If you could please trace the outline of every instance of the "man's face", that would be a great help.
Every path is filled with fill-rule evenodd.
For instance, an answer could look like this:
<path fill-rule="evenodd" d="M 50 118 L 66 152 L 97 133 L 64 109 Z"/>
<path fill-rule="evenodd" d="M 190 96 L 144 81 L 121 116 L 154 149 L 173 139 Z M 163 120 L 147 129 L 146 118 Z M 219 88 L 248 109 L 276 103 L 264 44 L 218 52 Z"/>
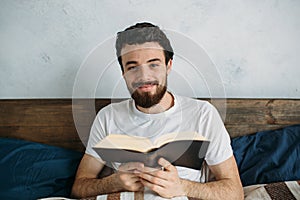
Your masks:
<path fill-rule="evenodd" d="M 165 57 L 163 49 L 158 43 L 154 42 L 147 42 L 147 43 L 135 45 L 125 45 L 121 51 L 123 68 L 124 70 L 123 76 L 126 82 L 129 91 L 132 97 L 135 101 L 136 105 L 140 106 L 144 108 L 149 108 L 154 105 L 159 103 L 161 99 L 164 95 L 166 91 L 167 83 L 167 76 L 171 69 L 172 63 L 171 59 L 166 67 L 165 61 Z"/>

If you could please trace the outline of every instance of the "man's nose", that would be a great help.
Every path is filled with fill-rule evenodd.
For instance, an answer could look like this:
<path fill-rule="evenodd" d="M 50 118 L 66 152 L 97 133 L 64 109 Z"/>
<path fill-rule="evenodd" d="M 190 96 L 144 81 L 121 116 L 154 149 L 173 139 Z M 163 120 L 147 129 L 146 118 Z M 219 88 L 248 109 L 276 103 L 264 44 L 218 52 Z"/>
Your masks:
<path fill-rule="evenodd" d="M 140 65 L 139 74 L 138 72 L 139 78 L 143 79 L 146 79 L 151 76 L 151 71 L 147 65 L 142 65 L 141 67 Z"/>

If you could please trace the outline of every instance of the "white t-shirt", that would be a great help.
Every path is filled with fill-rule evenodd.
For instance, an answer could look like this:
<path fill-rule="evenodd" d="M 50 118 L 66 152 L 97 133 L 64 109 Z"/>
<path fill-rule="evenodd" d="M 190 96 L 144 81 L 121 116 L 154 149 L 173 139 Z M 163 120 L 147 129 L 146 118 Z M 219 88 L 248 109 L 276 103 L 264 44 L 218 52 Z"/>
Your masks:
<path fill-rule="evenodd" d="M 98 154 L 92 149 L 99 141 L 109 134 L 124 134 L 147 137 L 151 140 L 154 140 L 161 135 L 166 133 L 179 132 L 196 131 L 210 141 L 209 147 L 206 155 L 205 160 L 208 165 L 216 165 L 228 159 L 233 154 L 230 142 L 230 138 L 217 111 L 209 102 L 180 96 L 173 95 L 174 97 L 174 106 L 164 112 L 157 114 L 147 114 L 142 112 L 137 109 L 133 100 L 131 99 L 123 101 L 119 103 L 113 103 L 100 110 L 97 115 L 92 126 L 88 143 L 86 150 L 86 153 L 96 158 L 100 158 Z M 207 178 L 203 171 L 194 170 L 182 167 L 177 167 L 180 178 L 188 179 L 192 181 L 205 182 Z M 112 163 L 112 165 L 116 170 L 119 164 L 120 163 Z"/>

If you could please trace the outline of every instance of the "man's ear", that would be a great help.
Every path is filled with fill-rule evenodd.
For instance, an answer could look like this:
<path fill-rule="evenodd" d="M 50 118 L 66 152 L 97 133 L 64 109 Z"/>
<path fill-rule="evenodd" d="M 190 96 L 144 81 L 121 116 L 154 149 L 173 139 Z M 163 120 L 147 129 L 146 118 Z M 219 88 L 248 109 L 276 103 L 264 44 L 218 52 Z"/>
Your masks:
<path fill-rule="evenodd" d="M 168 76 L 172 68 L 172 59 L 169 59 L 167 66 L 167 74 Z"/>

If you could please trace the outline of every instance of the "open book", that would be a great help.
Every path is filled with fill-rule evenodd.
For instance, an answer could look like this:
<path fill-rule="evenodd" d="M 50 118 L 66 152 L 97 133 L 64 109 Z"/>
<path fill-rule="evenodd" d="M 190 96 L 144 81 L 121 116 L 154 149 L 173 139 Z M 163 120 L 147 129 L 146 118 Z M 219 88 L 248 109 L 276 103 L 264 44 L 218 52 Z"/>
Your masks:
<path fill-rule="evenodd" d="M 102 140 L 93 148 L 104 161 L 124 163 L 129 162 L 143 162 L 146 166 L 155 167 L 159 166 L 157 162 L 161 156 L 176 166 L 181 166 L 201 170 L 202 163 L 207 151 L 209 141 L 195 132 L 181 132 L 179 133 L 173 133 L 165 134 L 161 136 L 153 142 L 145 137 L 141 137 L 117 134 L 110 134 Z"/>

